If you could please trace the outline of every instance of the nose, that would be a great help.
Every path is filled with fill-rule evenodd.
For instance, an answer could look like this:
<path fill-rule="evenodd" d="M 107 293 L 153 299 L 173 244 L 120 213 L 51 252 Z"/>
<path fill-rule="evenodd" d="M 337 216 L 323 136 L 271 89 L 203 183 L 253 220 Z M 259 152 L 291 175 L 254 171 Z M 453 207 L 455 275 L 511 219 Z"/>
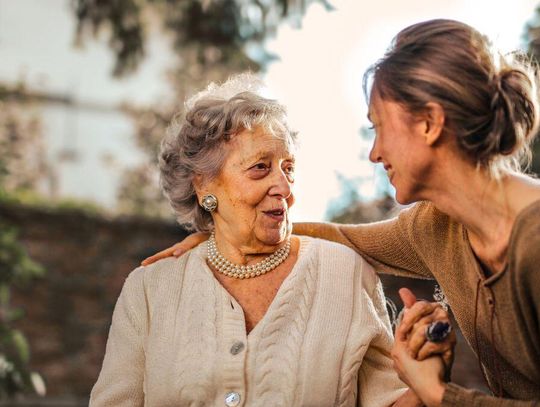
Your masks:
<path fill-rule="evenodd" d="M 379 137 L 375 136 L 372 147 L 369 154 L 369 160 L 374 163 L 377 163 L 382 162 L 382 158 L 379 145 L 378 138 Z"/>
<path fill-rule="evenodd" d="M 292 192 L 292 183 L 288 176 L 281 170 L 275 172 L 275 176 L 271 187 L 268 193 L 272 196 L 275 196 L 279 198 L 286 199 L 290 197 Z"/>

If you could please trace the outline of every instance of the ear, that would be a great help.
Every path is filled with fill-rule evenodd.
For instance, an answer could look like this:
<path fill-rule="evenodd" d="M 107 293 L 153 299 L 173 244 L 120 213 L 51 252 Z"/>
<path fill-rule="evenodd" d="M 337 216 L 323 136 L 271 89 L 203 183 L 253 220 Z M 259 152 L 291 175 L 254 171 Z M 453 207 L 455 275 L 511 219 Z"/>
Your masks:
<path fill-rule="evenodd" d="M 202 196 L 205 195 L 205 183 L 201 174 L 196 174 L 193 178 L 193 185 L 197 196 L 199 201 Z"/>
<path fill-rule="evenodd" d="M 445 120 L 445 115 L 444 110 L 440 104 L 434 102 L 430 102 L 426 104 L 426 110 L 423 119 L 425 126 L 424 132 L 423 134 L 427 145 L 430 146 L 434 145 L 441 136 L 443 132 L 444 128 Z"/>

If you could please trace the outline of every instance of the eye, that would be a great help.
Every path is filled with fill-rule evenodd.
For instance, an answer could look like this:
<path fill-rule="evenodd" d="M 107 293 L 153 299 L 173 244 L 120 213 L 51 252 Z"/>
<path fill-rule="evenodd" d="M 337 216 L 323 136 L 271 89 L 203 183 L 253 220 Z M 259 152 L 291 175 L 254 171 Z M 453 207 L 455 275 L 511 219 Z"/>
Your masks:
<path fill-rule="evenodd" d="M 284 166 L 283 170 L 285 174 L 289 180 L 289 182 L 294 182 L 295 169 L 295 165 L 293 163 L 289 163 Z"/>
<path fill-rule="evenodd" d="M 260 170 L 267 170 L 268 168 L 268 166 L 264 163 L 258 163 L 251 167 L 251 169 Z"/>
<path fill-rule="evenodd" d="M 284 172 L 287 174 L 294 174 L 295 170 L 295 168 L 294 164 L 287 164 L 284 168 Z"/>
<path fill-rule="evenodd" d="M 258 179 L 262 178 L 267 175 L 270 170 L 270 169 L 269 165 L 263 162 L 259 162 L 249 168 L 248 171 L 249 176 L 254 179 Z"/>

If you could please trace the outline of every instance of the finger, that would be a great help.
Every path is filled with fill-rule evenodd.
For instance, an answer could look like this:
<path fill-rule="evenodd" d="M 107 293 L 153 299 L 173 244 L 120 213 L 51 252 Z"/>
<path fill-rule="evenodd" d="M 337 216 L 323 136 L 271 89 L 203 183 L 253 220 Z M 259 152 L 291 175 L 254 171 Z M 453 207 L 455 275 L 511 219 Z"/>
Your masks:
<path fill-rule="evenodd" d="M 401 354 L 406 351 L 406 347 L 407 345 L 406 341 L 402 341 L 397 338 L 396 338 L 392 346 L 390 353 L 391 357 L 395 360 L 399 359 Z"/>
<path fill-rule="evenodd" d="M 410 289 L 403 287 L 398 292 L 403 303 L 406 308 L 409 308 L 413 306 L 416 302 L 416 297 L 415 295 Z"/>
<path fill-rule="evenodd" d="M 189 238 L 187 238 L 184 240 L 176 244 L 172 247 L 173 249 L 172 255 L 176 257 L 179 257 L 197 245 L 198 244 L 191 244 Z"/>
<path fill-rule="evenodd" d="M 402 319 L 399 325 L 396 330 L 396 337 L 399 336 L 403 340 L 405 339 L 415 323 L 416 323 L 422 318 L 430 314 L 438 307 L 441 307 L 436 303 L 431 303 L 424 301 L 418 301 L 410 308 L 405 311 Z"/>
<path fill-rule="evenodd" d="M 452 348 L 441 354 L 443 361 L 447 370 L 451 369 L 454 359 L 454 355 L 453 346 Z"/>
<path fill-rule="evenodd" d="M 431 315 L 433 320 L 434 321 L 449 322 L 449 313 L 442 308 L 442 306 L 437 306 L 434 310 Z"/>
<path fill-rule="evenodd" d="M 425 333 L 427 328 L 432 322 L 431 318 L 429 316 L 421 319 L 419 322 L 415 323 L 411 331 L 408 335 L 407 347 L 410 355 L 416 359 L 419 351 L 424 345 L 427 341 Z"/>
<path fill-rule="evenodd" d="M 210 237 L 208 233 L 197 232 L 192 234 L 187 237 L 181 242 L 177 243 L 174 247 L 173 256 L 178 257 L 185 253 L 194 247 L 205 241 Z"/>
<path fill-rule="evenodd" d="M 450 351 L 451 352 L 453 347 L 450 343 L 446 342 L 435 343 L 427 341 L 419 350 L 416 358 L 419 362 L 431 356 L 436 355 L 441 355 L 441 356 Z"/>
<path fill-rule="evenodd" d="M 142 266 L 146 266 L 164 258 L 166 258 L 172 256 L 175 249 L 174 245 L 173 247 L 168 248 L 157 253 L 143 260 L 141 263 Z"/>

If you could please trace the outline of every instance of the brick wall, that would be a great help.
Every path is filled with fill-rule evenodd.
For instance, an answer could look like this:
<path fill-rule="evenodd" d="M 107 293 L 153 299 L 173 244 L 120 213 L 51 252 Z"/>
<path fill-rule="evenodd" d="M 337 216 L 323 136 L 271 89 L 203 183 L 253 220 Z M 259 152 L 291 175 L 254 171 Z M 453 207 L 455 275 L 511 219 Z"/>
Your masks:
<path fill-rule="evenodd" d="M 180 227 L 171 223 L 134 218 L 116 219 L 110 220 L 103 217 L 88 215 L 80 211 L 51 211 L 14 205 L 0 204 L 0 219 L 17 227 L 21 241 L 28 250 L 31 257 L 48 269 L 45 278 L 35 281 L 28 287 L 14 291 L 13 302 L 25 310 L 26 315 L 19 325 L 30 342 L 32 354 L 31 360 L 33 368 L 42 374 L 46 381 L 49 395 L 86 397 L 97 377 L 101 364 L 114 304 L 126 277 L 146 256 L 164 248 L 183 238 L 186 234 Z"/>

